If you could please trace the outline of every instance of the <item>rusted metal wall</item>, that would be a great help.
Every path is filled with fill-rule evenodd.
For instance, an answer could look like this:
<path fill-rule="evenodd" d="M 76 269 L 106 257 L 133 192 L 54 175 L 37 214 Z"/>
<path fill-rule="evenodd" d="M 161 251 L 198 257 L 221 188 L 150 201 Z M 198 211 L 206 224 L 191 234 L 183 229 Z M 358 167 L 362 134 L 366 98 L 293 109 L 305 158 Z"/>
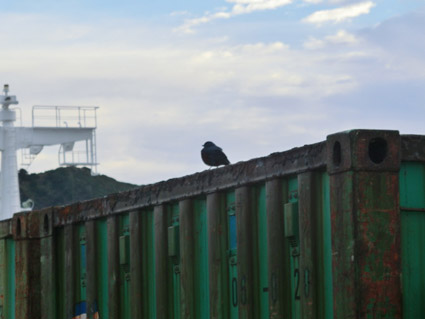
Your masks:
<path fill-rule="evenodd" d="M 15 263 L 14 265 L 15 257 L 15 241 L 11 238 L 12 234 L 12 228 L 11 219 L 6 221 L 0 222 L 0 319 L 10 318 L 14 318 L 15 314 Z"/>
<path fill-rule="evenodd" d="M 400 221 L 398 173 L 401 158 L 399 133 L 394 131 L 373 132 L 363 131 L 355 131 L 347 134 L 337 134 L 328 137 L 329 145 L 340 145 L 342 150 L 340 156 L 333 154 L 328 167 L 331 177 L 331 209 L 334 293 L 334 308 L 335 318 L 401 318 L 401 303 L 400 276 L 401 272 L 400 253 Z"/>
<path fill-rule="evenodd" d="M 414 283 L 424 277 L 423 270 L 413 275 L 411 270 L 425 262 L 417 256 L 420 246 L 410 244 L 412 235 L 419 240 L 423 206 L 419 197 L 425 197 L 425 187 L 412 196 L 412 185 L 422 185 L 417 173 L 425 170 L 425 136 L 401 136 L 395 131 L 356 130 L 328 136 L 327 141 L 216 169 L 139 188 L 100 199 L 32 212 L 15 214 L 12 220 L 0 222 L 0 318 L 74 318 L 86 314 L 88 318 L 201 318 L 414 318 L 422 311 L 415 298 L 408 295 L 411 288 L 420 295 L 424 289 Z"/>

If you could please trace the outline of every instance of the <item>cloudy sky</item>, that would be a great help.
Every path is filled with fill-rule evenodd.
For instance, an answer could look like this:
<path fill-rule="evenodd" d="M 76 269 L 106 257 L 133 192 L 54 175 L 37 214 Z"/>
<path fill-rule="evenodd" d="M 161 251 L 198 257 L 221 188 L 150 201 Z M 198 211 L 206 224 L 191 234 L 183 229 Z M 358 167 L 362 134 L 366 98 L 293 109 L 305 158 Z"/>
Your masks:
<path fill-rule="evenodd" d="M 398 129 L 402 134 L 425 134 L 425 2 L 421 0 L 246 0 L 114 1 L 106 0 L 81 1 L 18 1 L 1 1 L 0 22 L 0 83 L 9 83 L 12 94 L 17 95 L 23 114 L 23 125 L 30 125 L 32 105 L 98 105 L 97 148 L 100 165 L 98 171 L 122 181 L 145 184 L 206 170 L 200 158 L 201 144 L 210 139 L 224 149 L 232 163 L 324 140 L 327 134 L 354 128 Z M 33 173 L 56 168 L 58 147 L 49 147 L 39 155 L 28 170 Z"/>

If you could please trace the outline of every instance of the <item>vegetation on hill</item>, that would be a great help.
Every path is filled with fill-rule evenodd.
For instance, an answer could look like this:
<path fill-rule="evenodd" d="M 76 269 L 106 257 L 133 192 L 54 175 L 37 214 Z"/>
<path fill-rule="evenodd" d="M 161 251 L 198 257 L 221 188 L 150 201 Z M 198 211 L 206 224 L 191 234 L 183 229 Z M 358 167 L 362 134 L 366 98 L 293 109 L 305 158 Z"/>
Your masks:
<path fill-rule="evenodd" d="M 100 197 L 110 194 L 131 189 L 137 187 L 137 185 L 119 182 L 114 179 L 104 175 L 98 175 L 92 176 L 90 169 L 86 168 L 68 167 L 61 167 L 56 169 L 37 174 L 30 174 L 22 168 L 19 172 L 19 178 L 21 202 L 31 199 L 34 201 L 34 209 L 39 209 L 52 206 L 59 206 Z"/>

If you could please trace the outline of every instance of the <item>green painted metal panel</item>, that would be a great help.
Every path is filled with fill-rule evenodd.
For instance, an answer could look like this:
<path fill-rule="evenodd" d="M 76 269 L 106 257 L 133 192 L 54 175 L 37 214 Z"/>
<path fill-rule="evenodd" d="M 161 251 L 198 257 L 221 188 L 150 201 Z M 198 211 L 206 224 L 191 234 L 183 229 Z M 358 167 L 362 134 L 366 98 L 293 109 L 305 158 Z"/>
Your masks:
<path fill-rule="evenodd" d="M 156 318 L 156 302 L 155 275 L 154 277 L 155 269 L 155 245 L 154 222 L 153 210 L 152 210 L 142 212 L 142 252 L 143 274 L 143 304 L 144 318 Z"/>
<path fill-rule="evenodd" d="M 56 319 L 56 305 L 57 303 L 54 284 L 55 280 L 54 257 L 55 259 L 54 248 L 54 238 L 51 233 L 48 233 L 50 227 L 47 215 L 45 215 L 43 228 L 46 233 L 46 237 L 40 238 L 40 292 L 41 296 L 40 301 L 40 309 L 41 319 Z"/>
<path fill-rule="evenodd" d="M 87 309 L 86 304 L 86 279 L 86 247 L 85 228 L 84 224 L 80 224 L 75 227 L 72 246 L 73 266 L 75 270 L 74 274 L 74 278 L 72 278 L 72 282 L 74 291 L 74 294 L 72 302 L 72 315 L 76 317 L 85 314 Z M 63 278 L 65 282 L 65 277 L 69 277 L 70 275 L 64 264 L 61 269 L 63 273 Z M 63 288 L 64 298 L 68 293 L 64 286 Z M 66 314 L 64 318 L 67 318 Z"/>
<path fill-rule="evenodd" d="M 328 172 L 315 172 L 313 180 L 313 195 L 315 216 L 314 214 L 315 234 L 314 247 L 315 251 L 316 283 L 317 317 L 323 319 L 329 319 L 333 318 L 333 300 L 332 277 L 332 254 L 331 231 L 330 208 L 330 182 Z"/>
<path fill-rule="evenodd" d="M 228 245 L 229 267 L 229 294 L 230 298 L 229 302 L 230 306 L 230 319 L 238 319 L 238 304 L 239 300 L 238 291 L 237 263 L 237 233 L 236 226 L 235 203 L 235 195 L 234 191 L 226 193 L 226 204 L 228 216 Z"/>
<path fill-rule="evenodd" d="M 333 304 L 332 261 L 332 253 L 331 230 L 330 207 L 330 181 L 329 176 L 325 171 L 321 175 L 321 187 L 322 219 L 321 223 L 322 231 L 321 245 L 322 253 L 322 264 L 323 270 L 318 277 L 323 279 L 323 289 L 320 295 L 323 295 L 322 301 L 319 303 L 319 307 L 323 307 L 322 314 L 324 314 L 323 318 L 328 319 L 333 319 Z"/>
<path fill-rule="evenodd" d="M 123 235 L 119 237 L 119 247 L 120 265 L 126 265 L 130 263 L 130 253 L 127 248 L 128 247 L 130 243 L 129 241 L 130 239 L 128 233 L 127 235 Z"/>
<path fill-rule="evenodd" d="M 207 218 L 206 199 L 196 199 L 194 202 L 194 265 L 194 290 L 195 318 L 203 319 L 209 318 L 210 311 L 209 308 L 209 288 L 208 281 L 209 283 L 208 262 L 208 248 L 207 225 Z"/>
<path fill-rule="evenodd" d="M 123 281 L 122 279 L 121 268 L 119 264 L 119 248 L 118 239 L 120 235 L 120 216 L 112 216 L 107 218 L 107 227 L 108 271 L 108 307 L 109 319 L 121 319 L 120 307 L 121 299 L 121 285 Z"/>
<path fill-rule="evenodd" d="M 182 199 L 179 203 L 179 208 L 180 212 L 179 216 L 180 220 L 180 271 L 181 293 L 180 297 L 181 313 L 181 318 L 190 319 L 195 319 L 195 290 L 196 292 L 195 283 L 194 252 L 195 243 L 194 230 L 194 210 L 193 199 Z"/>
<path fill-rule="evenodd" d="M 290 278 L 291 282 L 291 309 L 292 319 L 297 319 L 301 318 L 300 298 L 300 294 L 301 288 L 300 286 L 301 276 L 299 268 L 299 252 L 300 246 L 299 236 L 294 237 L 296 238 L 290 240 L 290 272 L 292 274 Z M 288 198 L 289 203 L 298 203 L 298 180 L 297 176 L 293 176 L 287 180 L 287 188 L 288 194 L 284 197 Z"/>
<path fill-rule="evenodd" d="M 99 314 L 100 318 L 109 318 L 108 305 L 108 260 L 107 237 L 107 223 L 106 219 L 101 219 L 96 222 L 97 248 L 96 256 L 97 262 L 97 290 Z"/>
<path fill-rule="evenodd" d="M 168 239 L 167 245 L 168 249 L 168 256 L 177 258 L 179 254 L 179 227 L 178 225 L 175 225 L 168 227 L 168 233 L 167 231 Z"/>
<path fill-rule="evenodd" d="M 210 318 L 215 319 L 229 319 L 229 306 L 228 285 L 229 281 L 228 274 L 228 232 L 227 228 L 228 216 L 225 203 L 225 194 L 221 193 L 215 193 L 207 195 L 207 230 L 208 242 L 209 286 L 209 294 Z"/>
<path fill-rule="evenodd" d="M 64 232 L 64 228 L 59 228 L 55 230 L 55 250 L 56 260 L 55 264 L 56 280 L 56 291 L 57 299 L 56 297 L 57 302 L 56 306 L 57 316 L 58 319 L 66 319 L 65 308 L 65 278 L 66 274 L 65 267 L 65 251 Z"/>
<path fill-rule="evenodd" d="M 257 227 L 255 231 L 256 233 L 256 250 L 254 258 L 254 267 L 256 268 L 254 271 L 256 282 L 255 287 L 257 303 L 259 309 L 257 311 L 261 318 L 269 318 L 268 274 L 268 270 L 267 263 L 268 259 L 267 238 L 267 226 L 266 203 L 265 185 L 256 186 L 255 193 Z"/>
<path fill-rule="evenodd" d="M 400 178 L 400 206 L 403 208 L 407 208 L 412 209 L 416 208 L 420 209 L 425 208 L 425 165 L 422 163 L 409 162 L 405 162 L 401 165 L 399 180 Z"/>
<path fill-rule="evenodd" d="M 126 263 L 120 264 L 120 319 L 131 319 L 130 308 L 130 262 L 129 241 L 124 240 L 125 244 L 119 247 L 120 250 L 119 255 L 126 255 L 129 257 L 125 259 Z M 119 236 L 123 238 L 128 237 L 130 232 L 129 229 L 129 214 L 122 214 L 119 219 Z"/>
<path fill-rule="evenodd" d="M 297 203 L 291 202 L 293 203 L 286 203 L 284 206 L 284 231 L 285 237 L 289 239 L 290 240 L 297 240 L 295 239 L 299 237 L 299 230 L 298 211 L 298 207 Z"/>
<path fill-rule="evenodd" d="M 171 262 L 169 263 L 170 267 L 170 271 L 172 272 L 172 286 L 173 284 L 172 292 L 172 296 L 170 296 L 169 301 L 172 302 L 172 307 L 169 308 L 173 310 L 173 319 L 179 319 L 181 315 L 180 300 L 181 287 L 180 286 L 180 256 L 179 255 L 171 257 Z M 179 204 L 177 203 L 170 206 L 171 214 L 171 222 L 170 226 L 179 226 Z"/>
<path fill-rule="evenodd" d="M 153 276 L 156 267 L 155 264 L 155 232 L 154 218 L 153 209 L 147 213 L 148 222 L 147 225 L 148 225 L 148 229 L 147 233 L 150 239 L 149 238 L 148 245 L 149 243 L 147 260 L 149 261 L 149 271 L 148 271 L 150 278 L 149 285 L 150 305 L 149 310 L 150 308 L 150 317 L 155 319 L 156 315 L 156 291 L 155 276 Z"/>
<path fill-rule="evenodd" d="M 256 273 L 254 271 L 254 256 L 256 253 L 256 230 L 257 226 L 255 201 L 254 188 L 250 186 L 242 186 L 235 189 L 235 202 L 237 229 L 238 250 L 237 254 L 238 260 L 238 271 L 239 319 L 250 319 L 259 317 L 258 309 L 259 309 L 257 300 L 258 294 L 255 289 L 256 279 Z"/>
<path fill-rule="evenodd" d="M 15 241 L 9 237 L 6 241 L 6 254 L 7 272 L 6 270 L 7 278 L 6 285 L 5 308 L 5 318 L 9 319 L 15 319 L 15 289 L 16 291 L 15 284 Z"/>
<path fill-rule="evenodd" d="M 425 178 L 425 165 L 422 163 L 415 163 L 403 163 L 400 172 L 400 202 L 402 209 L 401 215 L 402 257 L 402 281 L 403 303 L 403 318 L 407 319 L 422 318 L 425 313 L 425 249 Z"/>
<path fill-rule="evenodd" d="M 145 273 L 147 268 L 146 263 L 151 262 L 143 259 L 143 254 L 146 250 L 145 247 L 147 239 L 141 235 L 147 235 L 146 226 L 146 222 L 144 219 L 146 216 L 143 211 L 135 211 L 131 211 L 129 215 L 129 230 L 130 234 L 129 239 L 129 249 L 131 257 L 130 268 L 130 276 L 131 280 L 130 285 L 130 312 L 132 318 L 142 318 L 146 317 L 143 312 L 149 313 L 149 293 L 145 287 L 148 286 L 148 281 L 151 278 L 146 278 Z"/>
<path fill-rule="evenodd" d="M 269 286 L 269 305 L 270 319 L 280 319 L 284 317 L 291 318 L 291 308 L 290 279 L 291 275 L 290 270 L 289 241 L 286 237 L 285 226 L 286 228 L 285 213 L 284 204 L 287 200 L 287 183 L 280 179 L 273 179 L 266 182 L 267 227 L 268 247 Z"/>
<path fill-rule="evenodd" d="M 168 245 L 168 241 L 167 237 L 168 233 L 168 228 L 171 223 L 171 215 L 169 209 L 166 205 L 155 206 L 153 211 L 154 219 L 155 253 L 155 270 L 154 274 L 155 278 L 156 304 L 156 319 L 164 319 L 173 318 L 173 291 L 172 286 L 173 274 L 172 263 L 167 251 Z"/>
<path fill-rule="evenodd" d="M 343 316 L 351 311 L 351 306 L 355 298 L 353 294 L 354 289 L 348 290 L 352 279 L 355 275 L 355 271 L 353 262 L 348 262 L 354 254 L 355 243 L 353 239 L 354 229 L 352 207 L 353 195 L 353 172 L 346 172 L 343 178 L 336 174 L 330 176 L 330 184 L 333 185 L 330 194 L 332 203 L 331 210 L 332 244 L 332 250 L 336 252 L 332 259 L 333 269 L 334 317 L 338 318 Z M 340 239 L 337 236 L 338 230 L 342 234 Z M 338 214 L 341 218 L 334 218 Z"/>
<path fill-rule="evenodd" d="M 78 230 L 78 238 L 79 242 L 78 244 L 79 250 L 78 267 L 79 287 L 77 297 L 77 303 L 85 303 L 87 295 L 86 292 L 86 279 L 87 281 L 86 274 L 87 261 L 86 250 L 86 234 L 84 225 L 79 225 Z"/>
<path fill-rule="evenodd" d="M 14 318 L 14 280 L 13 283 L 13 290 L 9 288 L 11 288 L 11 283 L 10 279 L 13 274 L 14 277 L 14 259 L 12 265 L 9 258 L 14 258 L 14 248 L 9 246 L 14 245 L 14 241 L 10 239 L 0 239 L 0 318 L 3 319 L 11 318 L 12 314 Z M 12 302 L 13 308 L 13 313 L 11 313 L 10 305 Z M 8 245 L 9 240 L 12 244 Z M 13 295 L 10 294 L 13 293 Z"/>
<path fill-rule="evenodd" d="M 0 319 L 4 319 L 6 314 L 5 315 L 6 309 L 5 300 L 7 297 L 6 293 L 7 291 L 7 260 L 6 243 L 6 239 L 0 239 Z"/>

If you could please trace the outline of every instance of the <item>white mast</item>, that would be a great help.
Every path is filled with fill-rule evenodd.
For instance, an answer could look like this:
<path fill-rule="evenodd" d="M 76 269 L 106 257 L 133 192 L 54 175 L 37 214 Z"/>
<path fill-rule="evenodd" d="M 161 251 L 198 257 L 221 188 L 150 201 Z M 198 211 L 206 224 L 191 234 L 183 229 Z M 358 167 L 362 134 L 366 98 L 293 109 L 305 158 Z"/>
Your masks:
<path fill-rule="evenodd" d="M 0 150 L 2 154 L 1 159 L 0 190 L 0 220 L 11 218 L 14 213 L 24 210 L 20 204 L 20 199 L 17 164 L 17 157 L 16 153 L 18 149 L 29 149 L 29 155 L 32 160 L 42 149 L 43 146 L 59 144 L 61 145 L 59 153 L 63 158 L 60 165 L 86 165 L 96 168 L 95 136 L 96 122 L 96 107 L 33 107 L 33 127 L 15 127 L 16 115 L 15 111 L 9 108 L 10 105 L 17 104 L 16 96 L 8 96 L 9 86 L 4 84 L 4 95 L 0 95 L 0 103 L 2 107 L 0 111 Z M 55 111 L 55 126 L 35 126 L 34 121 L 34 112 L 41 109 L 42 111 L 49 110 Z M 73 151 L 74 143 L 78 141 L 85 141 L 87 145 L 91 145 L 91 147 L 86 149 L 87 156 L 85 156 L 87 160 L 80 160 L 78 156 L 73 156 L 78 153 Z M 71 127 L 61 116 L 61 110 L 72 111 L 76 111 L 78 115 L 70 118 L 76 119 L 77 126 Z M 91 111 L 94 114 L 92 124 L 86 125 L 86 113 Z M 64 154 L 71 153 L 72 160 L 68 160 Z M 61 121 L 66 122 L 66 127 L 61 127 Z"/>
<path fill-rule="evenodd" d="M 0 145 L 2 144 L 2 159 L 0 182 L 1 195 L 0 202 L 0 219 L 8 218 L 16 212 L 20 211 L 20 202 L 19 187 L 17 171 L 16 142 L 16 132 L 14 126 L 14 122 L 16 119 L 16 114 L 14 110 L 9 109 L 9 105 L 18 103 L 15 96 L 9 96 L 8 93 L 9 90 L 8 85 L 4 85 L 4 95 L 1 100 L 2 104 L 2 108 L 0 112 L 0 122 L 2 122 L 1 140 Z"/>

